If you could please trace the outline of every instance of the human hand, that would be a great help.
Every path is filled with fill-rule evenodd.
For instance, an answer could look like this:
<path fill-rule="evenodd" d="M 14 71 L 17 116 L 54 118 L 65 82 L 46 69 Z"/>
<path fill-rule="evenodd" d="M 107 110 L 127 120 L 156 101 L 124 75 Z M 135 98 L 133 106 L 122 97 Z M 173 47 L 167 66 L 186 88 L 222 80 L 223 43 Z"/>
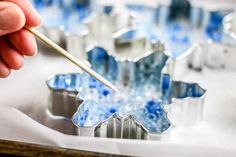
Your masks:
<path fill-rule="evenodd" d="M 24 56 L 31 56 L 35 54 L 37 50 L 36 42 L 34 36 L 29 32 L 23 28 L 26 24 L 29 27 L 38 27 L 41 23 L 41 19 L 38 13 L 33 7 L 28 0 L 0 0 L 0 78 L 5 78 L 11 73 L 11 69 L 16 70 L 20 69 L 23 65 L 23 60 Z"/>

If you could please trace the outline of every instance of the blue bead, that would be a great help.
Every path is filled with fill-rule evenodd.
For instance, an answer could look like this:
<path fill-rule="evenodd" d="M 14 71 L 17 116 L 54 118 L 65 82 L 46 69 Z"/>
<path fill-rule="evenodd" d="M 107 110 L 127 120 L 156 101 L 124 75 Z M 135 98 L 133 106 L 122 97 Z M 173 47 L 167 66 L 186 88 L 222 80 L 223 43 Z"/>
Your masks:
<path fill-rule="evenodd" d="M 86 121 L 85 117 L 80 117 L 80 123 L 84 123 L 85 119 Z"/>
<path fill-rule="evenodd" d="M 185 44 L 188 44 L 189 42 L 189 38 L 186 36 L 182 38 L 182 42 Z"/>
<path fill-rule="evenodd" d="M 152 106 L 155 104 L 155 101 L 151 100 L 147 102 L 147 105 Z"/>
<path fill-rule="evenodd" d="M 153 113 L 157 115 L 158 116 L 160 116 L 160 113 L 164 112 L 163 111 L 159 103 L 154 102 L 156 101 L 150 100 L 152 101 L 148 101 L 145 106 L 146 110 L 147 108 L 148 113 Z"/>
<path fill-rule="evenodd" d="M 112 114 L 117 112 L 117 109 L 113 108 L 110 108 L 110 113 L 112 113 Z"/>
<path fill-rule="evenodd" d="M 147 119 L 150 120 L 154 121 L 158 118 L 157 117 L 154 113 L 151 113 L 147 114 Z"/>
<path fill-rule="evenodd" d="M 161 87 L 162 91 L 166 91 L 170 89 L 170 85 L 171 81 L 170 79 L 170 75 L 166 74 L 163 74 L 162 76 Z"/>
<path fill-rule="evenodd" d="M 171 41 L 173 42 L 177 42 L 178 40 L 176 36 L 174 35 L 171 36 Z"/>
<path fill-rule="evenodd" d="M 182 27 L 178 24 L 174 24 L 173 29 L 175 31 L 181 31 L 182 29 Z"/>
<path fill-rule="evenodd" d="M 96 88 L 97 86 L 97 80 L 92 77 L 90 77 L 89 82 L 89 88 Z"/>
<path fill-rule="evenodd" d="M 104 89 L 102 93 L 103 96 L 106 96 L 110 94 L 110 91 L 106 89 Z"/>
<path fill-rule="evenodd" d="M 217 12 L 212 12 L 214 13 L 211 13 L 210 21 L 216 25 L 221 25 L 223 20 L 223 16 L 224 17 L 221 13 Z"/>
<path fill-rule="evenodd" d="M 113 10 L 113 6 L 105 6 L 104 5 L 103 10 L 105 14 L 110 14 L 112 11 Z"/>
<path fill-rule="evenodd" d="M 155 126 L 155 123 L 150 122 L 145 125 L 148 130 L 152 132 L 156 132 L 158 129 L 156 124 Z"/>
<path fill-rule="evenodd" d="M 85 114 L 83 116 L 85 120 L 86 120 L 89 115 L 89 110 L 88 109 L 83 112 Z"/>

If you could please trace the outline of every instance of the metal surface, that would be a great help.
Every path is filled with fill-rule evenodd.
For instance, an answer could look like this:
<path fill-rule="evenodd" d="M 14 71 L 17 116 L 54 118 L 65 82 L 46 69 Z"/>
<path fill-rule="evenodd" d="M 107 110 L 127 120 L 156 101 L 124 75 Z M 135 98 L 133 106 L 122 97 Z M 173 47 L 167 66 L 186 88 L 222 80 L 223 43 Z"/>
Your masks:
<path fill-rule="evenodd" d="M 236 64 L 235 59 L 236 61 L 236 55 L 235 51 L 236 49 L 236 45 L 234 46 L 227 45 L 222 43 L 217 43 L 209 42 L 205 50 L 206 50 L 205 61 L 206 66 L 207 66 L 214 69 L 221 69 L 232 70 L 236 70 Z"/>
<path fill-rule="evenodd" d="M 205 60 L 205 56 L 204 52 L 206 45 L 205 43 L 197 43 L 195 48 L 194 48 L 192 53 L 189 55 L 188 62 L 188 67 L 191 69 L 193 69 L 197 71 L 202 71 L 202 70 L 204 67 Z"/>
<path fill-rule="evenodd" d="M 142 51 L 133 51 L 129 53 L 128 52 L 120 54 L 115 54 L 111 55 L 104 49 L 100 47 L 96 47 L 87 52 L 88 56 L 88 60 L 94 70 L 98 71 L 98 73 L 106 77 L 108 80 L 117 81 L 122 84 L 130 87 L 135 86 L 143 86 L 148 83 L 151 84 L 155 82 L 159 85 L 160 79 L 162 69 L 166 64 L 168 57 L 164 52 L 164 47 L 159 41 L 154 43 L 150 43 L 150 47 Z M 129 46 L 129 49 L 135 48 L 133 46 Z"/>
<path fill-rule="evenodd" d="M 170 74 L 172 79 L 175 80 L 181 80 L 181 78 L 185 75 L 192 69 L 199 71 L 201 71 L 203 67 L 204 63 L 203 44 L 197 43 L 196 43 L 191 46 L 182 54 L 175 58 L 169 57 L 169 58 L 164 69 L 164 70 Z"/>
<path fill-rule="evenodd" d="M 138 35 L 138 28 L 135 28 L 134 26 L 132 27 L 127 27 L 120 30 L 114 33 L 113 37 L 114 39 L 114 51 L 119 54 L 121 53 L 126 54 L 141 54 L 147 51 L 148 47 L 147 47 L 150 43 L 147 38 L 143 35 Z M 150 46 L 149 47 L 150 49 Z"/>
<path fill-rule="evenodd" d="M 235 11 L 234 13 L 232 9 L 226 9 L 222 10 L 215 10 L 212 14 L 212 20 L 207 30 L 210 35 L 204 44 L 203 51 L 205 51 L 204 59 L 205 61 L 205 65 L 209 67 L 209 68 L 218 69 L 234 70 L 236 69 L 236 65 L 234 61 L 236 58 L 236 56 L 234 52 L 236 48 L 236 36 L 234 28 L 234 24 L 235 18 L 234 19 Z"/>
<path fill-rule="evenodd" d="M 114 138 L 135 139 L 157 140 L 165 140 L 169 138 L 170 130 L 171 127 L 161 133 L 155 132 L 151 132 L 143 126 L 143 124 L 138 121 L 132 116 L 122 117 L 117 114 L 114 114 L 107 119 L 101 122 L 94 126 L 90 127 L 82 127 L 77 124 L 74 120 L 79 113 L 77 112 L 73 115 L 72 121 L 75 126 L 76 126 L 77 134 L 77 135 L 81 136 L 94 137 L 101 137 Z"/>
<path fill-rule="evenodd" d="M 234 14 L 235 16 L 235 12 L 233 12 L 225 16 L 222 22 L 223 31 L 222 34 L 222 41 L 218 42 L 216 42 L 212 40 L 208 40 L 204 50 L 206 51 L 205 60 L 205 62 L 206 66 L 207 66 L 214 69 L 221 69 L 232 70 L 236 70 L 236 62 L 235 64 L 236 54 L 235 52 L 236 48 L 236 37 L 235 22 L 236 20 Z"/>
<path fill-rule="evenodd" d="M 164 88 L 163 93 L 164 100 L 165 100 L 170 104 L 164 106 L 165 110 L 166 110 L 168 119 L 171 121 L 172 125 L 177 126 L 193 126 L 198 125 L 202 121 L 203 115 L 204 102 L 206 95 L 206 89 L 200 85 L 196 83 L 189 83 L 178 81 L 172 81 L 169 74 L 163 74 L 163 79 L 165 79 L 163 82 L 162 86 L 164 86 L 167 88 Z"/>
<path fill-rule="evenodd" d="M 204 68 L 204 64 L 212 68 L 216 68 L 233 69 L 234 65 L 232 64 L 231 59 L 235 58 L 233 54 L 234 48 L 236 44 L 236 36 L 234 32 L 235 24 L 234 12 L 232 7 L 220 7 L 222 8 L 200 6 L 195 4 L 190 1 L 181 1 L 178 3 L 173 1 L 171 5 L 166 8 L 167 16 L 165 20 L 167 24 L 178 21 L 181 19 L 189 25 L 191 29 L 191 40 L 196 44 L 191 44 L 190 47 L 194 47 L 197 43 L 198 45 L 189 56 L 189 61 L 187 61 L 190 68 L 200 71 Z M 171 73 L 173 79 L 177 79 L 179 80 L 182 76 L 176 76 L 174 71 L 171 69 L 175 69 L 175 71 L 181 71 L 179 69 L 185 68 L 187 67 L 182 65 L 186 64 L 185 59 L 178 60 L 178 56 L 175 60 L 169 61 Z M 183 55 L 192 49 L 191 48 L 182 54 Z M 217 50 L 219 52 L 213 52 Z M 181 54 L 179 57 L 181 58 Z M 228 62 L 226 61 L 231 60 Z M 183 72 L 185 71 L 181 70 Z"/>
<path fill-rule="evenodd" d="M 65 30 L 64 26 L 57 26 L 49 27 L 43 26 L 43 33 L 47 35 L 48 37 L 49 38 L 57 44 L 61 46 L 64 46 L 65 42 Z"/>
<path fill-rule="evenodd" d="M 48 105 L 48 109 L 54 117 L 55 118 L 60 118 L 71 119 L 74 113 L 75 113 L 82 102 L 82 100 L 75 99 L 78 93 L 78 90 L 76 89 L 79 83 L 78 76 L 78 74 L 57 74 L 59 75 L 50 76 L 46 82 L 47 85 L 49 90 Z M 68 83 L 66 80 L 68 78 L 70 78 L 70 79 Z M 71 79 L 73 76 L 75 78 Z M 59 84 L 59 86 L 56 85 Z"/>
<path fill-rule="evenodd" d="M 226 16 L 225 17 L 223 21 L 224 29 L 225 30 L 229 32 L 232 32 L 235 36 L 236 30 L 236 21 L 235 14 L 236 16 L 236 11 L 234 10 L 235 11 L 231 13 Z"/>
<path fill-rule="evenodd" d="M 89 29 L 87 46 L 90 50 L 90 48 L 100 46 L 98 47 L 103 47 L 111 53 L 112 53 L 116 52 L 114 51 L 113 34 L 114 33 L 124 27 L 125 27 L 129 26 L 132 20 L 132 17 L 127 13 L 123 15 L 123 13 L 118 13 L 112 9 L 111 12 L 104 11 L 92 14 L 89 18 L 88 18 L 82 23 Z"/>
<path fill-rule="evenodd" d="M 72 55 L 81 60 L 86 61 L 86 44 L 88 33 L 88 32 L 89 31 L 85 30 L 79 33 L 71 32 L 67 32 L 66 35 L 66 47 L 67 51 L 71 53 Z"/>

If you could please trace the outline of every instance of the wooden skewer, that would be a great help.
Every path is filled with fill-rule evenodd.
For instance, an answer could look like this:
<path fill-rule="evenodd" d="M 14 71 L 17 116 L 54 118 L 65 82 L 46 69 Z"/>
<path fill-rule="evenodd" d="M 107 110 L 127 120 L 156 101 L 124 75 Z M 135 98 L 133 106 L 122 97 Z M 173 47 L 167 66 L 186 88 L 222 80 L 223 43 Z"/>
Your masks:
<path fill-rule="evenodd" d="M 78 66 L 89 74 L 94 77 L 108 87 L 112 89 L 117 92 L 119 91 L 108 81 L 100 75 L 94 71 L 85 64 L 77 59 L 72 55 L 56 44 L 48 38 L 35 29 L 34 28 L 30 28 L 26 26 L 24 28 L 26 29 L 33 34 L 39 39 L 47 45 L 55 50 L 65 57 L 73 63 Z"/>

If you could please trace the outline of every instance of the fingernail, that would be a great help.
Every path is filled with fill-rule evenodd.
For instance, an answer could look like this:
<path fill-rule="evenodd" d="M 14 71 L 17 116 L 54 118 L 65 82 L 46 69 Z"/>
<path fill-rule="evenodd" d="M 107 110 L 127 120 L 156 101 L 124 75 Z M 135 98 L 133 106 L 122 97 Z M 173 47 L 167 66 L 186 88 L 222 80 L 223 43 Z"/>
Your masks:
<path fill-rule="evenodd" d="M 39 25 L 43 24 L 42 23 L 42 18 L 40 14 L 35 10 L 35 14 L 40 21 Z"/>
<path fill-rule="evenodd" d="M 38 22 L 36 27 L 39 27 L 42 23 L 42 19 L 41 15 L 36 11 L 38 10 L 33 9 L 34 13 L 36 19 L 38 19 Z"/>
<path fill-rule="evenodd" d="M 37 53 L 38 47 L 37 46 L 37 42 L 35 38 L 33 40 L 34 47 L 35 45 L 35 50 L 33 54 L 34 57 Z"/>
<path fill-rule="evenodd" d="M 0 61 L 0 78 L 7 78 L 5 77 L 9 76 L 10 72 L 10 70 L 4 65 L 5 64 Z"/>

